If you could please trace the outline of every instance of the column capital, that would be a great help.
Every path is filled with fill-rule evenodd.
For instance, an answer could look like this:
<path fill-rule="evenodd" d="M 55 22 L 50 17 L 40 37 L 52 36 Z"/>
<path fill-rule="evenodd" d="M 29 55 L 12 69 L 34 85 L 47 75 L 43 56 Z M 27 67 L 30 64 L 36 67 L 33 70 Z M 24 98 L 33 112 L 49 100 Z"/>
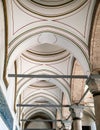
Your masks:
<path fill-rule="evenodd" d="M 66 130 L 71 130 L 72 122 L 72 121 L 67 120 L 63 122 L 65 129 Z"/>
<path fill-rule="evenodd" d="M 73 120 L 77 120 L 75 119 L 79 120 L 78 119 L 80 120 L 83 116 L 83 112 L 84 106 L 82 105 L 78 105 L 74 104 L 76 105 L 72 105 L 69 110 L 71 111 L 71 113 Z"/>
<path fill-rule="evenodd" d="M 89 87 L 90 90 L 93 95 L 93 96 L 100 95 L 100 79 L 98 78 L 92 78 L 90 77 L 86 82 L 86 83 Z"/>

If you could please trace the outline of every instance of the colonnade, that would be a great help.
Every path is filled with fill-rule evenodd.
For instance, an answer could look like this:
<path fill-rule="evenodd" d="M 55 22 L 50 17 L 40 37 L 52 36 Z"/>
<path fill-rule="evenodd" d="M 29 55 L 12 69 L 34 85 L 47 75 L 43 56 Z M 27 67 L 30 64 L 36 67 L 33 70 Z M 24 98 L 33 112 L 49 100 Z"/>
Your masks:
<path fill-rule="evenodd" d="M 69 110 L 70 110 L 72 119 L 72 122 L 71 120 L 67 120 L 62 123 L 62 127 L 63 125 L 62 129 L 60 128 L 59 130 L 82 130 L 82 121 L 81 120 L 83 116 L 83 112 L 84 106 L 82 105 L 78 105 L 74 104 L 76 105 L 72 105 Z M 72 125 L 72 124 L 73 124 L 74 125 Z M 72 127 L 73 126 L 73 129 Z"/>
<path fill-rule="evenodd" d="M 89 88 L 91 93 L 92 93 L 94 101 L 95 114 L 96 122 L 96 126 L 97 130 L 100 130 L 100 79 L 98 78 L 90 78 L 86 81 L 86 85 L 87 84 Z M 65 130 L 82 130 L 82 120 L 81 120 L 83 116 L 83 112 L 84 106 L 80 105 L 72 105 L 69 110 L 70 110 L 73 122 L 72 120 L 72 124 L 65 123 L 64 126 L 65 124 Z M 73 126 L 73 128 L 70 127 Z"/>
<path fill-rule="evenodd" d="M 97 130 L 100 130 L 100 78 L 91 78 L 87 81 L 87 85 L 88 85 L 91 92 L 93 94 L 94 102 L 95 113 L 96 123 Z"/>

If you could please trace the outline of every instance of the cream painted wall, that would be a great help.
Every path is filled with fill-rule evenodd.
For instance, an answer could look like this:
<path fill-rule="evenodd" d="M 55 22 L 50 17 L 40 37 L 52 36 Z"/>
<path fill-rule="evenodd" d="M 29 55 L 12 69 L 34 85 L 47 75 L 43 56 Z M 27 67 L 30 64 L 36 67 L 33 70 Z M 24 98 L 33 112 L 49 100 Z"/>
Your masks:
<path fill-rule="evenodd" d="M 10 108 L 11 108 L 12 111 L 14 111 L 14 106 L 15 92 L 15 78 L 9 78 L 9 85 L 7 91 L 7 93 L 6 97 L 7 95 L 7 100 Z M 15 71 L 14 64 L 13 64 L 9 73 L 12 72 L 10 73 L 15 73 Z"/>
<path fill-rule="evenodd" d="M 5 28 L 4 26 L 5 22 L 4 24 L 4 18 L 3 5 L 2 0 L 0 0 L 0 59 L 3 59 L 1 60 L 0 61 L 0 79 L 4 78 L 3 77 L 4 63 L 5 49 L 5 30 L 4 32 Z"/>
<path fill-rule="evenodd" d="M 0 118 L 0 130 L 9 130 L 3 121 L 1 117 Z"/>

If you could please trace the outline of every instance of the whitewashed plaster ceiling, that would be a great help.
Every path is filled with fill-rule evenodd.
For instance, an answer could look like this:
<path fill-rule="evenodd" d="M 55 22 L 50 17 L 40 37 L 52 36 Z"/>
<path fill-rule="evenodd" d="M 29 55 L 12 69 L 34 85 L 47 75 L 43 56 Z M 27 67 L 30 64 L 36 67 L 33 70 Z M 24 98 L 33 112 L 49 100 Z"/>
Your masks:
<path fill-rule="evenodd" d="M 55 16 L 60 16 L 65 14 L 71 12 L 76 9 L 83 5 L 86 1 L 87 0 L 61 0 L 63 1 L 57 0 L 50 1 L 46 0 L 48 1 L 38 0 L 39 1 L 35 0 L 17 0 L 22 6 L 30 11 L 32 11 L 32 12 L 37 14 L 40 15 L 49 17 L 50 15 L 50 17 Z"/>
<path fill-rule="evenodd" d="M 64 59 L 64 58 L 69 56 L 71 54 L 69 52 L 64 49 L 63 49 L 60 47 L 53 44 L 53 45 L 46 43 L 42 44 L 41 46 L 41 44 L 37 46 L 32 48 L 28 50 L 23 53 L 23 56 L 27 58 L 28 57 L 30 57 L 30 61 L 31 60 L 39 62 L 50 62 L 59 60 Z"/>
<path fill-rule="evenodd" d="M 74 74 L 80 73 L 83 74 L 90 74 L 89 58 L 88 47 L 89 34 L 92 16 L 93 11 L 95 2 L 95 0 L 6 0 L 7 5 L 8 23 L 8 42 L 9 46 L 8 53 L 8 74 L 11 70 L 12 64 L 16 61 L 17 68 L 17 73 L 26 74 L 42 74 L 71 75 L 73 71 Z M 35 103 L 39 104 L 43 103 L 52 104 L 72 104 L 71 99 L 75 97 L 75 102 L 79 100 L 84 92 L 84 88 L 83 81 L 74 81 L 73 80 L 72 84 L 70 79 L 43 79 L 45 78 L 37 79 L 29 79 L 31 78 L 25 79 L 21 78 L 17 79 L 16 98 L 16 103 L 29 103 L 33 104 Z M 49 115 L 50 118 L 54 119 L 57 115 L 61 118 L 68 118 L 69 111 L 62 108 L 57 109 L 53 108 L 23 108 L 20 113 L 21 117 L 19 118 L 29 118 L 38 112 L 42 112 Z M 77 91 L 77 96 L 75 90 L 78 82 L 82 85 L 77 88 L 82 91 L 81 95 Z M 87 99 L 83 100 L 87 103 Z M 66 114 L 64 113 L 66 110 Z M 91 99 L 90 102 L 92 103 Z"/>

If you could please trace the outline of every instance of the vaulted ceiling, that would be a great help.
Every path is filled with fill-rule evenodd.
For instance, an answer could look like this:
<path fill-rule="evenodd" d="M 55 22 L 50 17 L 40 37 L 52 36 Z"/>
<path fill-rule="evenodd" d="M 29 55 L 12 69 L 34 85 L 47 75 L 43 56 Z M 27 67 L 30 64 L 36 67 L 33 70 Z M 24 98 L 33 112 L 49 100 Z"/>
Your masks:
<path fill-rule="evenodd" d="M 50 75 L 89 75 L 91 70 L 90 66 L 89 55 L 89 47 L 90 31 L 93 12 L 95 6 L 96 0 L 6 0 L 6 4 L 8 19 L 8 48 L 7 73 L 23 74 Z M 40 105 L 44 104 L 51 105 L 70 105 L 79 102 L 87 88 L 85 85 L 85 80 L 83 79 L 55 78 L 14 78 L 7 78 L 9 85 L 8 90 L 12 90 L 12 83 L 15 84 L 15 97 L 14 101 L 15 107 L 15 111 L 20 123 L 22 128 L 27 127 L 31 127 L 31 124 L 23 123 L 19 120 L 24 119 L 60 119 L 62 120 L 67 119 L 70 114 L 69 108 L 45 107 L 26 107 L 22 108 L 16 107 L 16 104 L 36 104 Z M 81 104 L 88 105 L 93 105 L 93 100 L 89 91 L 86 96 L 82 101 Z M 93 114 L 94 110 L 90 108 L 89 114 L 94 118 Z M 61 123 L 55 123 L 55 126 L 61 127 Z M 89 110 L 85 107 L 86 111 Z"/>

